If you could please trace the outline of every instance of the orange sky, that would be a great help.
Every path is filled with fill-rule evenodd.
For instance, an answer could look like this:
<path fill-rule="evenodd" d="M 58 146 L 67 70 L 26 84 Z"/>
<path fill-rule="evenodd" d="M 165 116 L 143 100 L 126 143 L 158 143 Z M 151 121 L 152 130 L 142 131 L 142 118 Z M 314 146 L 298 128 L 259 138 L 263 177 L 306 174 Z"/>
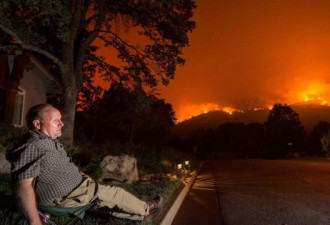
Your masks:
<path fill-rule="evenodd" d="M 230 106 L 239 109 L 249 106 L 253 108 L 262 106 L 266 107 L 276 102 L 291 103 L 313 99 L 318 99 L 325 104 L 330 97 L 329 89 L 330 71 L 330 0 L 197 0 L 197 8 L 194 15 L 197 27 L 190 35 L 190 46 L 184 50 L 185 66 L 178 69 L 174 80 L 166 87 L 160 87 L 162 95 L 168 102 L 172 104 L 177 115 L 180 120 L 205 111 L 205 106 L 209 105 L 211 110 Z M 199 113 L 195 112 L 200 108 Z"/>
<path fill-rule="evenodd" d="M 190 46 L 184 49 L 185 66 L 178 68 L 175 78 L 167 87 L 159 86 L 161 97 L 173 105 L 177 118 L 181 120 L 212 110 L 223 110 L 228 112 L 265 107 L 269 107 L 275 103 L 293 103 L 313 100 L 326 105 L 330 102 L 330 0 L 196 0 L 197 6 L 193 18 L 198 26 L 190 35 Z"/>

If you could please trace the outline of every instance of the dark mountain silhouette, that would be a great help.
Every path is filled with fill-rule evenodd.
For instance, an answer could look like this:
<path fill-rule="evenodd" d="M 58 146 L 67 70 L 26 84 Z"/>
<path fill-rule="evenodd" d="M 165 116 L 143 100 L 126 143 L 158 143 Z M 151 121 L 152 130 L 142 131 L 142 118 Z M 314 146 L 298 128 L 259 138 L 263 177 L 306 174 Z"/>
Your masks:
<path fill-rule="evenodd" d="M 188 120 L 186 120 L 176 125 L 173 130 L 174 134 L 184 137 L 197 130 L 203 128 L 215 128 L 221 124 L 226 123 L 243 123 L 247 124 L 256 122 L 259 123 L 263 123 L 267 120 L 269 113 L 268 108 L 263 110 L 257 110 L 255 111 L 251 110 L 244 112 L 235 112 L 231 115 L 222 111 L 213 111 L 203 114 L 196 116 Z M 330 122 L 330 107 L 326 106 L 307 104 L 296 104 L 294 105 L 290 105 L 299 115 L 301 121 L 307 132 L 311 131 L 316 124 L 321 121 L 325 121 Z"/>

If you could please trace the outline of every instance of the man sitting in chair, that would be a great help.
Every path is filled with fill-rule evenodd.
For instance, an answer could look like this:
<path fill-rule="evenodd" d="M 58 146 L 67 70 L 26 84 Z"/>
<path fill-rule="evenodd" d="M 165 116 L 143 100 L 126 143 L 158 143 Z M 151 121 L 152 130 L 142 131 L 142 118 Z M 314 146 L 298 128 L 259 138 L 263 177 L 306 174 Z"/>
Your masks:
<path fill-rule="evenodd" d="M 77 207 L 85 205 L 97 198 L 97 206 L 108 208 L 110 214 L 116 217 L 134 220 L 149 221 L 159 214 L 160 205 L 162 200 L 160 196 L 148 201 L 142 201 L 133 195 L 118 187 L 102 185 L 95 182 L 90 178 L 79 171 L 77 167 L 71 162 L 62 145 L 57 139 L 62 134 L 61 130 L 64 125 L 61 119 L 61 112 L 49 104 L 41 104 L 35 106 L 30 109 L 26 118 L 30 130 L 19 146 L 8 153 L 6 158 L 11 162 L 12 168 L 12 177 L 19 206 L 31 225 L 38 225 L 42 224 L 41 220 L 38 214 L 37 204 L 64 207 Z"/>

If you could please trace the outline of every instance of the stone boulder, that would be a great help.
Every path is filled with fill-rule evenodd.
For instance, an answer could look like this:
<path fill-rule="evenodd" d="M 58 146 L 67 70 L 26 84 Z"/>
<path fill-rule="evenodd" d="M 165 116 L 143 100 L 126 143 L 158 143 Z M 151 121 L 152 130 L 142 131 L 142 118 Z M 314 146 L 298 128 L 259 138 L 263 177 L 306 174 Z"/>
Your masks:
<path fill-rule="evenodd" d="M 10 173 L 11 168 L 10 164 L 6 159 L 5 154 L 0 152 L 0 173 L 6 173 L 6 174 Z"/>
<path fill-rule="evenodd" d="M 117 156 L 109 156 L 111 155 L 104 157 L 100 165 L 100 166 L 102 170 L 101 181 L 112 181 L 124 183 L 129 183 L 140 180 L 139 179 L 138 170 L 137 166 L 137 162 L 136 158 L 127 155 Z"/>

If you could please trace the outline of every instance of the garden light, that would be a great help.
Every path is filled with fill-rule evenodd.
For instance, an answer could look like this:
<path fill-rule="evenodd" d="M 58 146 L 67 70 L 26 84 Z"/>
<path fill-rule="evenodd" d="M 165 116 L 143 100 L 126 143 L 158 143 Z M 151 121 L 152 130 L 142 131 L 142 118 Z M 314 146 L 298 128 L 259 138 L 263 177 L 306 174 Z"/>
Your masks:
<path fill-rule="evenodd" d="M 184 166 L 186 171 L 184 172 L 188 173 L 189 170 L 190 172 L 190 165 L 188 160 L 187 159 L 184 163 Z"/>

